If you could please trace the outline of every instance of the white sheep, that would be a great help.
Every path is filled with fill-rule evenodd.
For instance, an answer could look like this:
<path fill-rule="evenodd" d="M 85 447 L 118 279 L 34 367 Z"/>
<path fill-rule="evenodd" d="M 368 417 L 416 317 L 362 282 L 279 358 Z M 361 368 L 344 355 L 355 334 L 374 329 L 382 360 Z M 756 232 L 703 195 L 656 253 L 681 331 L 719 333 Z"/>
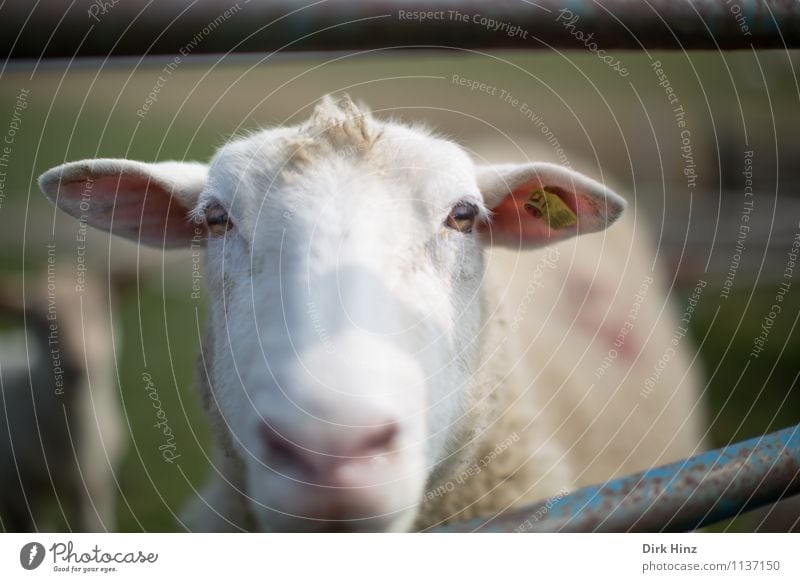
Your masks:
<path fill-rule="evenodd" d="M 627 220 L 605 233 L 573 239 L 574 235 L 602 232 L 622 215 L 625 202 L 606 187 L 566 167 L 543 163 L 478 165 L 459 146 L 424 129 L 376 119 L 346 98 L 324 98 L 306 124 L 257 132 L 222 146 L 209 164 L 98 159 L 66 164 L 44 173 L 39 184 L 51 201 L 73 216 L 85 215 L 91 225 L 154 247 L 187 247 L 193 239 L 206 241 L 205 276 L 209 312 L 199 358 L 199 388 L 217 440 L 213 478 L 186 511 L 186 526 L 198 530 L 411 530 L 501 510 L 557 494 L 583 484 L 692 454 L 702 443 L 697 387 L 682 341 L 673 342 L 674 322 L 659 279 Z"/>

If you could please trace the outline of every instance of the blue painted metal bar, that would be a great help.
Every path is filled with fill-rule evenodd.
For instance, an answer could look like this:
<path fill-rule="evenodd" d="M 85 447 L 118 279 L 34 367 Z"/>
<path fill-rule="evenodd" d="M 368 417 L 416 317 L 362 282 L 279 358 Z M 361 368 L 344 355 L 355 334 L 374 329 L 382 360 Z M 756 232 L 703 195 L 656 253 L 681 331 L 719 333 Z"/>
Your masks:
<path fill-rule="evenodd" d="M 434 531 L 559 532 L 689 531 L 734 516 L 800 492 L 800 424 L 767 435 L 701 454 L 691 458 L 597 485 L 583 488 L 563 497 L 544 501 L 531 506 L 506 512 L 493 517 L 480 518 L 438 528 Z"/>

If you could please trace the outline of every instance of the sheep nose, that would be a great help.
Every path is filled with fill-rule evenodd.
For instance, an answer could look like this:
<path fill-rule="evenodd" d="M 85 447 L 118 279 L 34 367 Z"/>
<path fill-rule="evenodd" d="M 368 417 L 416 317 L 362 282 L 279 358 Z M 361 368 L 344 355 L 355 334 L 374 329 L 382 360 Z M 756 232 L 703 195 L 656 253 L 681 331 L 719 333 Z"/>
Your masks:
<path fill-rule="evenodd" d="M 396 450 L 399 430 L 397 423 L 390 422 L 372 427 L 341 427 L 341 434 L 310 437 L 302 432 L 281 430 L 275 423 L 262 424 L 260 428 L 261 438 L 264 447 L 266 464 L 274 470 L 290 477 L 319 484 L 338 486 L 356 485 L 360 478 L 380 459 Z"/>

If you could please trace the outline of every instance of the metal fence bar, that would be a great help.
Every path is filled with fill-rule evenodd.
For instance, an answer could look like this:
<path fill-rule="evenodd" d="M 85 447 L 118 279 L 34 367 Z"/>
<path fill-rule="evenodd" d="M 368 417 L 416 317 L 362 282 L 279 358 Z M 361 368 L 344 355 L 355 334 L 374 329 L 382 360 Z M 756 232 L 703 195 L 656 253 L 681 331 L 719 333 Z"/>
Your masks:
<path fill-rule="evenodd" d="M 667 465 L 601 484 L 580 489 L 569 495 L 500 514 L 494 517 L 475 519 L 438 528 L 433 531 L 560 532 L 687 531 L 734 516 L 800 492 L 800 424 Z"/>
<path fill-rule="evenodd" d="M 549 47 L 585 49 L 594 42 L 597 49 L 716 49 L 800 47 L 800 2 L 789 0 L 591 0 L 494 0 L 490 2 L 471 0 L 363 0 L 275 0 L 268 2 L 197 0 L 193 2 L 174 0 L 49 0 L 45 2 L 5 2 L 0 10 L 0 54 L 19 59 L 90 57 L 241 52 L 378 49 L 388 47 L 429 46 L 474 49 L 545 49 Z"/>

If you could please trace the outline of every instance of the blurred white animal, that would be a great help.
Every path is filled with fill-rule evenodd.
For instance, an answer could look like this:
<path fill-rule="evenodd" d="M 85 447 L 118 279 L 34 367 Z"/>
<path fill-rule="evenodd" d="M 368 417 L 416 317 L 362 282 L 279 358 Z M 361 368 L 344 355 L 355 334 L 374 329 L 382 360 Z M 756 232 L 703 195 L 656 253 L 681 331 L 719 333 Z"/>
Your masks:
<path fill-rule="evenodd" d="M 0 336 L 0 377 L 2 392 L 0 412 L 0 527 L 7 531 L 50 531 L 63 528 L 73 531 L 111 531 L 115 530 L 116 494 L 114 471 L 124 451 L 123 419 L 116 395 L 110 315 L 106 287 L 89 275 L 76 288 L 74 268 L 56 267 L 54 248 L 46 276 L 29 278 L 26 283 L 24 307 L 21 290 L 6 289 L 0 312 L 6 325 Z"/>

